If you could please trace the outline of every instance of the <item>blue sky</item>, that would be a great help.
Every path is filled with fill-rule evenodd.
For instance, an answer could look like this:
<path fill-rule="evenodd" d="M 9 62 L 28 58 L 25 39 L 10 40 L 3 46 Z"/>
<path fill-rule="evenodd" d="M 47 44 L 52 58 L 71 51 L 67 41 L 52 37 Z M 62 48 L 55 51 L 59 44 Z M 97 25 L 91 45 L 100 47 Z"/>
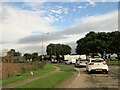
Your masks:
<path fill-rule="evenodd" d="M 14 48 L 24 53 L 25 52 L 37 52 L 41 53 L 41 51 L 37 49 L 40 48 L 42 40 L 44 40 L 44 47 L 50 43 L 62 43 L 69 44 L 73 48 L 73 52 L 75 52 L 76 42 L 79 39 L 85 36 L 85 34 L 89 32 L 90 31 L 97 31 L 95 32 L 102 31 L 112 31 L 117 29 L 118 9 L 118 3 L 116 2 L 96 2 L 90 1 L 88 2 L 7 2 L 3 2 L 2 6 L 3 24 L 2 22 L 3 27 L 2 34 L 3 32 L 3 37 L 0 41 L 4 42 L 4 46 L 3 49 L 7 49 Z M 51 33 L 47 36 L 46 33 Z M 42 37 L 42 35 L 44 36 L 46 37 Z M 12 37 L 7 37 L 10 36 Z"/>
<path fill-rule="evenodd" d="M 35 12 L 33 11 L 43 10 L 47 12 L 42 14 L 44 15 L 42 16 L 47 16 L 51 15 L 55 18 L 57 18 L 60 20 L 57 20 L 53 23 L 50 24 L 57 28 L 61 30 L 63 30 L 69 27 L 75 23 L 78 18 L 80 19 L 81 17 L 81 19 L 85 17 L 90 16 L 104 14 L 109 12 L 114 11 L 118 9 L 118 3 L 116 2 L 96 2 L 95 5 L 90 5 L 89 2 L 46 2 L 41 5 L 35 7 L 38 9 L 34 9 L 30 6 L 25 4 L 27 3 L 25 2 L 11 2 L 7 4 L 14 6 L 12 7 L 19 8 L 25 10 L 31 11 Z M 59 14 L 52 11 L 53 10 L 57 11 L 61 10 L 61 14 L 60 12 Z M 66 13 L 65 11 L 66 9 Z"/>

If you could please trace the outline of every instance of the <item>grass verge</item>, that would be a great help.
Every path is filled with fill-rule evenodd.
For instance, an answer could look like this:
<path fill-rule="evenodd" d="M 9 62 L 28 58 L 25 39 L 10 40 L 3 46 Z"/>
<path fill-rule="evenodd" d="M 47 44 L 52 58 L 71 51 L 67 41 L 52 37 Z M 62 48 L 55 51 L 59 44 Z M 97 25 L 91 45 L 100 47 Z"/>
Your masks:
<path fill-rule="evenodd" d="M 106 59 L 106 62 L 110 65 L 120 65 L 120 60 L 112 60 Z"/>
<path fill-rule="evenodd" d="M 22 89 L 27 88 L 53 88 L 59 84 L 63 81 L 70 77 L 72 75 L 73 67 L 68 65 L 65 65 L 57 64 L 54 66 L 57 66 L 61 68 L 61 71 L 52 75 L 51 75 L 47 77 L 42 78 L 27 84 L 23 85 L 17 88 L 24 88 Z"/>
<path fill-rule="evenodd" d="M 55 68 L 54 69 L 53 65 L 47 64 L 42 68 L 40 68 L 35 71 L 34 72 L 33 76 L 29 73 L 31 72 L 25 73 L 23 73 L 18 76 L 10 77 L 6 79 L 3 79 L 2 81 L 2 85 L 4 85 L 15 82 L 26 79 L 32 77 L 37 76 L 41 76 L 45 74 L 54 70 Z"/>

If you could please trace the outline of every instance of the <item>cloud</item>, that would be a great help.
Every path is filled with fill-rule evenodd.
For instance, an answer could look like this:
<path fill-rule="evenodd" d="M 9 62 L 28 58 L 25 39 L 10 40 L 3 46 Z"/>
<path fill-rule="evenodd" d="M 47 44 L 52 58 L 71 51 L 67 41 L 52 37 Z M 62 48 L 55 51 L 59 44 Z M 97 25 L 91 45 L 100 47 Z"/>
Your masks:
<path fill-rule="evenodd" d="M 64 33 L 69 34 L 75 34 L 84 32 L 92 30 L 97 31 L 102 31 L 100 30 L 106 31 L 104 30 L 109 31 L 111 31 L 117 29 L 118 25 L 117 26 L 118 21 L 117 23 L 118 19 L 118 11 L 114 11 L 109 13 L 98 15 L 92 16 L 88 16 L 84 18 L 82 18 L 82 21 L 78 22 L 80 20 L 77 20 L 76 24 L 72 27 L 67 29 L 67 30 L 64 31 Z"/>
<path fill-rule="evenodd" d="M 39 43 L 43 41 L 46 42 L 52 40 L 64 39 L 67 37 L 60 35 L 58 35 L 59 31 L 55 33 L 46 34 L 46 33 L 39 35 L 33 35 L 27 36 L 23 38 L 19 39 L 17 43 L 20 44 L 29 44 L 27 43 L 31 44 L 35 43 Z M 57 35 L 57 36 L 56 37 L 56 35 Z"/>
<path fill-rule="evenodd" d="M 0 41 L 6 41 L 4 42 L 11 41 L 15 41 L 20 38 L 22 38 L 26 36 L 28 36 L 32 34 L 32 32 L 44 32 L 42 33 L 47 32 L 51 32 L 56 31 L 56 29 L 50 25 L 50 24 L 54 22 L 54 18 L 48 17 L 49 16 L 43 17 L 41 14 L 41 12 L 25 11 L 27 10 L 16 9 L 11 7 L 5 6 L 3 6 L 3 14 L 2 12 L 3 18 L 3 23 L 0 24 L 3 27 L 1 33 L 2 31 L 2 37 Z"/>
<path fill-rule="evenodd" d="M 90 0 L 89 1 L 89 5 L 96 5 L 96 3 Z"/>
<path fill-rule="evenodd" d="M 51 10 L 52 13 L 61 14 L 63 12 L 60 8 L 59 10 Z"/>
<path fill-rule="evenodd" d="M 90 4 L 86 4 L 83 6 L 79 6 L 76 8 L 80 9 L 84 9 L 88 7 L 89 5 Z"/>
<path fill-rule="evenodd" d="M 85 18 L 84 23 L 91 23 L 104 22 L 102 21 L 107 22 L 109 21 L 107 20 L 111 20 L 111 21 L 116 18 L 117 20 L 118 18 L 117 19 L 118 15 L 118 11 L 114 11 L 106 14 L 101 15 L 91 16 Z"/>
<path fill-rule="evenodd" d="M 74 41 L 76 37 L 77 39 L 81 34 L 91 31 L 111 31 L 116 30 L 118 26 L 117 23 L 118 18 L 117 13 L 117 11 L 113 11 L 115 12 L 111 12 L 103 15 L 91 16 L 89 16 L 84 18 L 83 21 L 80 22 L 76 24 L 72 27 L 70 27 L 66 29 L 61 31 L 57 31 L 48 35 L 45 37 L 44 36 L 44 41 L 47 41 L 45 42 L 52 40 L 56 41 L 54 40 L 58 41 L 57 42 L 61 40 L 61 41 L 65 42 L 66 41 Z M 42 35 L 32 35 L 30 36 L 29 36 L 19 39 L 18 43 L 37 43 L 42 41 L 43 39 L 42 40 Z"/>
<path fill-rule="evenodd" d="M 23 47 L 19 47 L 18 50 L 22 53 L 28 53 L 39 52 L 37 53 L 42 54 L 42 48 L 41 44 L 36 44 L 38 45 L 24 45 Z M 43 49 L 44 53 L 43 51 L 44 55 L 46 52 L 45 47 L 43 45 Z"/>
<path fill-rule="evenodd" d="M 76 8 L 80 9 L 84 9 L 89 7 L 90 6 L 96 6 L 96 3 L 90 0 L 88 0 L 88 4 L 87 2 L 84 6 L 81 6 L 81 5 Z"/>
<path fill-rule="evenodd" d="M 12 47 L 14 47 L 18 45 L 19 45 L 19 49 L 17 49 L 25 52 L 27 51 L 29 52 L 38 51 L 40 52 L 41 50 L 39 51 L 39 50 L 41 47 L 42 40 L 44 43 L 44 47 L 45 49 L 45 45 L 51 43 L 64 43 L 68 44 L 67 43 L 73 48 L 72 51 L 73 52 L 75 52 L 74 48 L 75 50 L 76 41 L 82 37 L 84 37 L 85 34 L 92 30 L 93 31 L 111 31 L 116 30 L 118 26 L 117 27 L 117 22 L 118 18 L 117 11 L 113 11 L 115 12 L 111 12 L 103 15 L 89 16 L 85 17 L 81 22 L 76 22 L 76 24 L 72 27 L 67 28 L 66 30 L 58 31 L 53 32 L 49 34 L 43 34 L 43 38 L 41 34 L 35 35 L 29 35 L 22 38 L 18 40 L 16 45 L 12 45 Z M 21 45 L 21 44 L 23 44 L 22 48 Z M 33 45 L 34 43 L 34 47 Z M 17 46 L 16 48 L 18 48 Z"/>
<path fill-rule="evenodd" d="M 73 48 L 71 52 L 75 52 L 76 45 L 76 41 L 82 37 L 84 37 L 84 35 L 90 31 L 112 31 L 118 29 L 118 12 L 116 11 L 104 14 L 91 16 L 86 16 L 83 18 L 77 18 L 76 22 L 70 27 L 64 30 L 57 30 L 54 26 L 53 28 L 52 23 L 56 22 L 56 20 L 62 18 L 63 21 L 63 17 L 59 17 L 59 14 L 63 13 L 57 9 L 59 11 L 54 11 L 54 13 L 57 12 L 56 14 L 57 14 L 59 18 L 55 18 L 52 14 L 46 15 L 48 16 L 44 16 L 42 15 L 48 11 L 42 10 L 38 10 L 38 8 L 37 7 L 37 11 L 25 10 L 19 8 L 15 8 L 8 6 L 4 6 L 2 16 L 3 14 L 3 21 L 0 25 L 4 26 L 2 31 L 0 30 L 2 33 L 2 37 L 0 40 L 0 44 L 4 44 L 3 48 L 9 49 L 10 48 L 14 48 L 19 51 L 25 53 L 23 52 L 28 52 L 32 53 L 33 52 L 37 52 L 41 53 L 41 48 L 42 48 L 41 44 L 43 41 L 44 45 L 44 54 L 45 52 L 45 47 L 50 43 L 63 43 L 68 44 Z M 64 8 L 65 11 L 62 11 L 67 14 L 68 14 L 68 9 L 66 9 Z M 30 6 L 35 7 L 40 5 L 35 5 L 36 3 L 35 4 Z M 58 7 L 61 9 L 63 9 L 63 7 Z M 45 34 L 49 32 L 51 34 Z"/>
<path fill-rule="evenodd" d="M 86 7 L 80 6 L 78 6 L 79 9 L 84 8 Z"/>
<path fill-rule="evenodd" d="M 7 49 L 2 49 L 4 50 L 0 49 L 3 51 L 0 51 L 1 55 L 0 56 L 5 56 L 6 54 L 9 50 Z"/>

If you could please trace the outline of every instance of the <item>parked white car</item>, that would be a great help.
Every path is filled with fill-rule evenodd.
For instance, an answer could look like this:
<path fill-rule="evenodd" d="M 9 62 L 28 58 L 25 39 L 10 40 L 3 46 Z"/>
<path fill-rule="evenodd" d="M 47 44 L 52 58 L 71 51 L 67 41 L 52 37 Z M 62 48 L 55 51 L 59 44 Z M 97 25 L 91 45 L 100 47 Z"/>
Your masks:
<path fill-rule="evenodd" d="M 56 63 L 59 62 L 55 59 L 52 59 L 51 62 L 52 63 Z"/>
<path fill-rule="evenodd" d="M 77 59 L 75 65 L 77 67 L 86 66 L 87 60 L 85 59 Z"/>
<path fill-rule="evenodd" d="M 107 74 L 108 74 L 109 68 L 108 70 L 108 66 L 106 62 L 107 61 L 103 61 L 105 60 L 101 58 L 90 58 L 88 61 L 87 65 L 86 66 L 86 71 L 90 72 L 88 73 L 95 72 L 103 72 Z"/>

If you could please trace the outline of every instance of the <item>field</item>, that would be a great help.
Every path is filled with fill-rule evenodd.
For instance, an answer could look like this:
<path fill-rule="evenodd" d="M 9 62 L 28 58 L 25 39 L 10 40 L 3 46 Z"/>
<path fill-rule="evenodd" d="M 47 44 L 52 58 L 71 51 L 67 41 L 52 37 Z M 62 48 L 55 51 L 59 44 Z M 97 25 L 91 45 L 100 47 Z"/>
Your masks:
<path fill-rule="evenodd" d="M 115 59 L 111 60 L 109 59 L 104 60 L 107 61 L 108 64 L 111 65 L 120 65 L 120 60 Z"/>
<path fill-rule="evenodd" d="M 14 88 L 12 89 L 20 88 L 24 89 L 25 88 L 51 88 L 55 87 L 62 82 L 67 79 L 72 75 L 74 74 L 72 73 L 74 69 L 73 68 L 72 66 L 61 64 L 47 64 L 42 68 L 40 68 L 35 71 L 34 70 L 34 74 L 33 76 L 27 73 L 23 73 L 19 76 L 12 76 L 3 80 L 3 88 Z"/>
<path fill-rule="evenodd" d="M 2 78 L 4 79 L 8 77 L 19 75 L 20 73 L 24 72 L 24 67 L 26 70 L 30 70 L 32 66 L 33 65 L 31 65 L 28 63 L 2 63 Z"/>
<path fill-rule="evenodd" d="M 55 70 L 53 69 L 55 68 L 51 65 L 47 64 L 48 65 L 44 65 L 46 66 L 42 68 L 38 68 L 36 71 L 32 72 L 34 73 L 32 76 L 30 72 L 22 73 L 20 74 L 22 75 L 16 76 L 12 76 L 2 80 L 2 84 L 4 85 L 15 82 L 29 78 L 37 76 L 41 76 L 48 72 Z"/>
<path fill-rule="evenodd" d="M 30 63 L 2 63 L 1 68 L 2 66 L 2 79 L 3 79 L 13 76 L 20 76 L 21 73 L 25 73 L 30 71 L 34 71 L 38 69 L 38 68 L 42 68 L 45 64 L 44 62 L 32 62 L 34 63 L 28 62 Z"/>

